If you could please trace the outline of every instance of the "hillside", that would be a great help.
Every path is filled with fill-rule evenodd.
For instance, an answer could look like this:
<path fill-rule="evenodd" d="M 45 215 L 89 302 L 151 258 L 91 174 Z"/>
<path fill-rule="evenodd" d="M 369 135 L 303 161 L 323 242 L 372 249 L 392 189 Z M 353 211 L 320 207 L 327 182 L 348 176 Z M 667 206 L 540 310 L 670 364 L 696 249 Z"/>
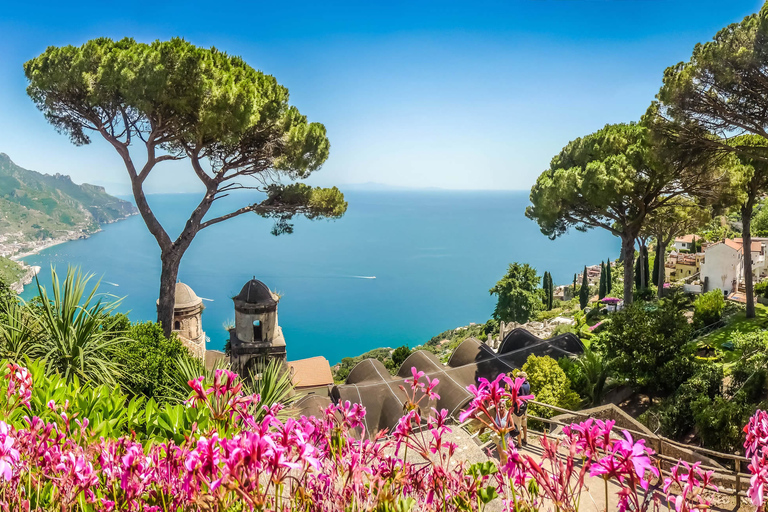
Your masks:
<path fill-rule="evenodd" d="M 0 152 L 0 255 L 7 255 L 29 249 L 46 241 L 79 238 L 98 230 L 99 225 L 121 219 L 136 213 L 135 207 L 130 203 L 107 194 L 104 188 L 88 184 L 79 185 L 72 182 L 71 177 L 58 174 L 50 175 L 24 169 L 13 163 L 8 155 Z"/>

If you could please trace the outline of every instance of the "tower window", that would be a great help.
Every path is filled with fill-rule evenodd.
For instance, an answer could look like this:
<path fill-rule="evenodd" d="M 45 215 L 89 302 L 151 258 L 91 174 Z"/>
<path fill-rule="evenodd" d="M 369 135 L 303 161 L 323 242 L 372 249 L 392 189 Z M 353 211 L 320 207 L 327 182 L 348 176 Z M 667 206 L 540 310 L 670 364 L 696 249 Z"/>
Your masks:
<path fill-rule="evenodd" d="M 254 341 L 262 341 L 262 326 L 261 321 L 257 320 L 253 322 L 253 337 Z"/>
<path fill-rule="evenodd" d="M 180 326 L 180 321 L 175 321 L 174 324 L 174 330 L 180 330 L 181 324 Z"/>

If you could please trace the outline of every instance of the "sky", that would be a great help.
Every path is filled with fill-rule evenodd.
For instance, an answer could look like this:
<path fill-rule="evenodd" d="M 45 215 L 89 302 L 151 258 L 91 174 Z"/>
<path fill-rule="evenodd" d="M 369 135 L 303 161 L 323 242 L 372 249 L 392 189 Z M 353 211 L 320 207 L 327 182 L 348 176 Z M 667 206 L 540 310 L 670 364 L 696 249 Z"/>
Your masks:
<path fill-rule="evenodd" d="M 192 1 L 176 2 L 41 1 L 4 3 L 0 17 L 0 149 L 23 167 L 43 172 L 68 174 L 76 181 L 103 185 L 112 193 L 127 193 L 129 183 L 121 160 L 106 142 L 95 137 L 91 145 L 77 148 L 50 126 L 26 95 L 22 64 L 52 45 L 79 45 L 92 38 L 105 36 L 117 39 L 128 36 L 144 42 L 180 36 L 197 45 L 217 48 L 244 58 L 252 66 L 274 76 L 290 90 L 291 100 L 308 119 L 325 124 L 332 147 L 327 163 L 309 179 L 310 184 L 343 188 L 371 182 L 392 187 L 515 190 L 529 189 L 557 152 L 574 138 L 591 133 L 606 124 L 638 120 L 658 92 L 665 67 L 689 58 L 695 44 L 709 40 L 720 28 L 758 10 L 763 2 L 748 0 L 557 0 L 354 2 L 315 1 L 265 2 Z M 157 167 L 147 184 L 147 192 L 192 192 L 201 189 L 184 162 Z"/>

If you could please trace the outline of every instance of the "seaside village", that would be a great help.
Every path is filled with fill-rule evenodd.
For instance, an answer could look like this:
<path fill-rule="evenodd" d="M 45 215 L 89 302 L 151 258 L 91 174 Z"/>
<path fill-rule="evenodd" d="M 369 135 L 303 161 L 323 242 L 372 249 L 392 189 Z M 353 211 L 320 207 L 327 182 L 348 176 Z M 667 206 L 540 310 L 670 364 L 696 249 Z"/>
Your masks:
<path fill-rule="evenodd" d="M 144 9 L 22 4 L 9 9 L 8 70 L 0 88 L 14 115 L 0 116 L 10 148 L 30 170 L 0 152 L 0 512 L 705 512 L 765 512 L 768 508 L 768 195 L 768 2 L 691 2 L 511 2 L 402 10 L 321 3 L 217 6 L 201 16 L 182 5 L 167 10 L 159 41 Z M 220 337 L 203 328 L 232 311 L 235 321 Z M 54 244 L 86 237 L 117 220 L 96 238 L 51 251 Z M 124 40 L 107 38 L 100 27 L 128 27 Z M 103 183 L 132 195 L 131 201 L 108 194 Z M 569 72 L 569 80 L 551 80 L 552 70 Z M 285 299 L 270 286 L 290 286 Z M 239 289 L 229 304 L 219 293 Z M 45 173 L 67 168 L 77 177 Z M 253 30 L 253 19 L 270 30 Z"/>

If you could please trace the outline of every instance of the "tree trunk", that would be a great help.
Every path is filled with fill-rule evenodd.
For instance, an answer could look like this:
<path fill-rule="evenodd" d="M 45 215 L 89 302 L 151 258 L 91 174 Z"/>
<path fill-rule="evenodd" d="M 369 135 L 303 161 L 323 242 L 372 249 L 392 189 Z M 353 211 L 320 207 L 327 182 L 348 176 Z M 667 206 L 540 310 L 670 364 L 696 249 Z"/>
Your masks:
<path fill-rule="evenodd" d="M 157 322 L 161 324 L 165 336 L 170 337 L 172 331 L 175 300 L 175 285 L 177 281 L 181 257 L 176 248 L 161 255 L 161 272 L 159 296 L 157 307 Z"/>
<path fill-rule="evenodd" d="M 751 244 L 751 219 L 753 211 L 753 199 L 749 198 L 741 210 L 743 228 L 742 232 L 743 250 L 743 259 L 746 301 L 746 318 L 755 318 L 755 312 L 752 267 Z"/>
<path fill-rule="evenodd" d="M 657 250 L 656 259 L 660 261 L 658 261 L 658 276 L 657 287 L 658 285 L 657 295 L 659 299 L 663 297 L 663 288 L 666 281 L 665 253 L 666 249 L 666 243 L 658 242 L 657 246 Z"/>
<path fill-rule="evenodd" d="M 623 285 L 624 289 L 624 301 L 625 305 L 630 305 L 633 301 L 634 271 L 634 244 L 635 238 L 632 236 L 624 236 L 622 239 L 622 254 L 624 258 L 624 281 Z"/>

